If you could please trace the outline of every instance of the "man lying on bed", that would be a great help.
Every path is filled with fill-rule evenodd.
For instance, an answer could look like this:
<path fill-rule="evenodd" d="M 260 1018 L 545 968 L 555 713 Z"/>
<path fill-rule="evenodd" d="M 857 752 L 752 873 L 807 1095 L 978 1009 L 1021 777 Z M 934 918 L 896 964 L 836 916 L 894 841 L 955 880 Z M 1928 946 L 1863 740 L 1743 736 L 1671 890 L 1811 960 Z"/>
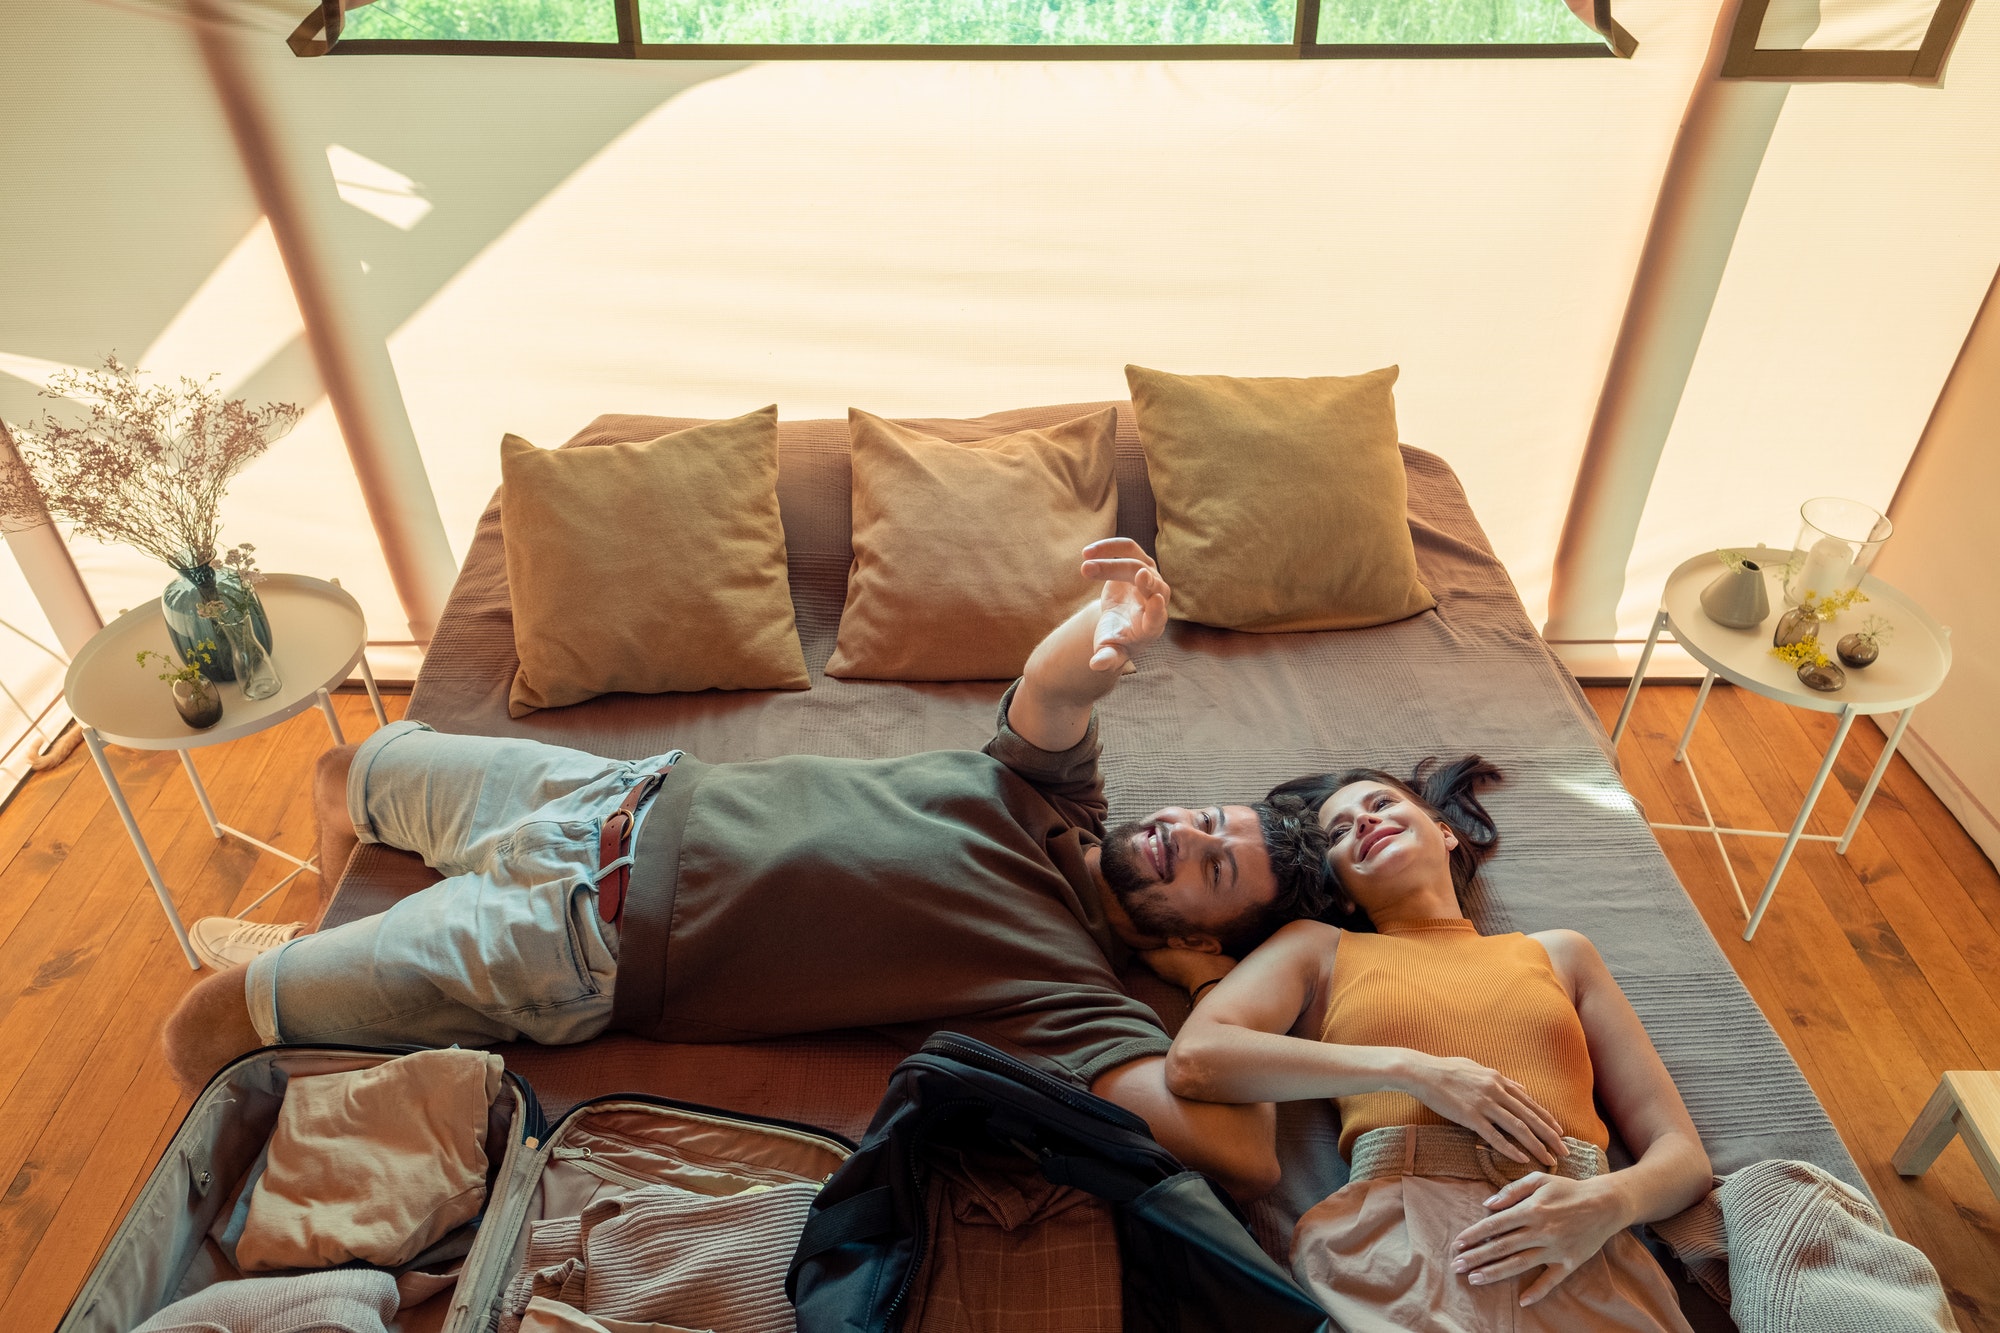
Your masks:
<path fill-rule="evenodd" d="M 359 837 L 418 852 L 447 878 L 374 917 L 295 939 L 196 984 L 167 1023 L 168 1060 L 190 1091 L 232 1057 L 266 1043 L 572 1043 L 615 1029 L 665 1041 L 720 1042 L 849 1027 L 963 1031 L 1051 1059 L 1147 1120 L 1164 1146 L 1247 1197 L 1277 1181 L 1272 1107 L 1186 1102 L 1165 1090 L 1162 1059 L 1170 1043 L 1151 1010 L 1119 988 L 1114 967 L 1132 952 L 1166 946 L 1244 952 L 1284 922 L 1322 910 L 1324 835 L 1299 801 L 1163 811 L 1106 833 L 1093 704 L 1113 690 L 1130 655 L 1162 634 L 1169 588 L 1136 542 L 1113 538 L 1085 548 L 1084 576 L 1105 581 L 1103 596 L 1049 633 L 1002 702 L 996 735 L 983 751 L 942 751 L 874 762 L 801 756 L 713 766 L 676 755 L 625 763 L 526 740 L 443 735 L 405 720 L 344 754 L 347 809 Z M 612 815 L 632 796 L 648 796 L 625 842 Z"/>

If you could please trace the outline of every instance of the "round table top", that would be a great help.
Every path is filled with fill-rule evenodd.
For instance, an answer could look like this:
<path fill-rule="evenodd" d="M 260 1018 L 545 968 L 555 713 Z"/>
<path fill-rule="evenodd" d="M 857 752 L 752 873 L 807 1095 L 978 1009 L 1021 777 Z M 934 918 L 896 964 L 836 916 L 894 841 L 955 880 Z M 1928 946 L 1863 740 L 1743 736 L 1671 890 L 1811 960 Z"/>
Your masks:
<path fill-rule="evenodd" d="M 175 708 L 169 683 L 158 679 L 158 664 L 136 665 L 135 656 L 141 650 L 160 652 L 177 661 L 158 599 L 121 615 L 95 635 L 74 658 L 65 679 L 66 702 L 80 723 L 95 730 L 105 742 L 136 749 L 192 749 L 240 738 L 287 719 L 314 705 L 322 688 L 329 689 L 346 680 L 362 658 L 366 639 L 365 618 L 357 601 L 335 583 L 300 575 L 268 573 L 256 587 L 272 629 L 272 658 L 283 683 L 276 695 L 257 701 L 246 700 L 237 681 L 217 685 L 223 706 L 222 720 L 204 731 L 187 727 Z"/>
<path fill-rule="evenodd" d="M 1836 618 L 1821 632 L 1822 645 L 1832 657 L 1832 644 L 1843 635 L 1858 630 L 1869 616 L 1878 616 L 1893 627 L 1875 663 L 1863 669 L 1844 668 L 1847 683 L 1838 691 L 1822 694 L 1798 681 L 1796 670 L 1770 652 L 1777 620 L 1788 609 L 1780 575 L 1792 552 L 1761 547 L 1742 549 L 1742 555 L 1763 565 L 1771 609 L 1763 624 L 1753 629 L 1732 629 L 1711 621 L 1701 607 L 1699 596 L 1724 570 L 1713 552 L 1685 560 L 1669 577 L 1661 602 L 1676 640 L 1691 656 L 1721 677 L 1760 695 L 1813 711 L 1837 713 L 1850 708 L 1859 714 L 1899 711 L 1924 701 L 1938 689 L 1951 666 L 1950 632 L 1903 594 L 1874 576 L 1864 576 L 1860 587 L 1869 598 Z"/>

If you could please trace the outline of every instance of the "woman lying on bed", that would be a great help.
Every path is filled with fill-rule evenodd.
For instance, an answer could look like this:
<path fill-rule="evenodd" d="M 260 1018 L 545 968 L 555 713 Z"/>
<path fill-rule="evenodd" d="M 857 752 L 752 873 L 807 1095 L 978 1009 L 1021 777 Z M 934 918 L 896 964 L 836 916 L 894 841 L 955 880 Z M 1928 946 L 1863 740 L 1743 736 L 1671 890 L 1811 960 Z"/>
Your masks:
<path fill-rule="evenodd" d="M 1285 926 L 1204 994 L 1168 1055 L 1167 1084 L 1181 1096 L 1227 1103 L 1336 1098 L 1351 1182 L 1305 1214 L 1294 1235 L 1293 1269 L 1346 1329 L 1687 1329 L 1666 1276 L 1627 1227 L 1683 1211 L 1709 1189 L 1709 1163 L 1678 1093 L 1634 1012 L 1588 939 L 1572 931 L 1479 936 L 1458 896 L 1498 837 L 1475 791 L 1499 772 L 1475 757 L 1444 767 L 1420 765 L 1413 785 L 1372 769 L 1301 779 L 1277 789 L 1314 803 L 1330 836 L 1329 865 L 1361 930 L 1301 920 Z M 1637 1161 L 1607 1174 L 1601 1106 Z"/>

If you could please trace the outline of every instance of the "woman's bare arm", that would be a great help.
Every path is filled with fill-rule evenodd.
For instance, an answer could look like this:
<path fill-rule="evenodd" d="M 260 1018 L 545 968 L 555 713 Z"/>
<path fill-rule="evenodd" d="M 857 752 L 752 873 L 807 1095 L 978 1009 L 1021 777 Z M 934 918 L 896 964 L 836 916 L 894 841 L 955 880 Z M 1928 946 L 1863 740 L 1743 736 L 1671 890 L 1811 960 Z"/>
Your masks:
<path fill-rule="evenodd" d="M 1523 1305 L 1539 1300 L 1621 1229 L 1676 1214 L 1699 1200 L 1710 1189 L 1710 1164 L 1684 1103 L 1635 1012 L 1589 940 L 1574 931 L 1550 931 L 1533 936 L 1547 949 L 1557 975 L 1570 989 L 1585 1031 L 1599 1098 L 1635 1159 L 1633 1166 L 1582 1182 L 1534 1174 L 1512 1183 L 1486 1201 L 1492 1215 L 1466 1229 L 1453 1244 L 1460 1253 L 1454 1267 L 1476 1283 L 1501 1281 L 1542 1265 L 1546 1269 L 1523 1294 Z"/>
<path fill-rule="evenodd" d="M 1583 934 L 1564 930 L 1536 935 L 1549 951 L 1560 975 L 1571 981 L 1595 1073 L 1596 1091 L 1620 1136 L 1635 1157 L 1635 1165 L 1610 1177 L 1621 1180 L 1630 1215 L 1627 1225 L 1657 1220 L 1685 1210 L 1710 1190 L 1711 1166 L 1684 1102 L 1634 1010 L 1593 945 Z"/>
<path fill-rule="evenodd" d="M 1407 1048 L 1322 1043 L 1313 1033 L 1323 1013 L 1340 931 L 1317 921 L 1294 921 L 1279 930 L 1208 992 L 1184 1025 L 1167 1057 L 1166 1086 L 1182 1097 L 1200 1101 L 1253 1102 L 1320 1099 L 1381 1090 L 1406 1091 L 1445 1118 L 1474 1130 L 1498 1151 L 1515 1161 L 1552 1163 L 1563 1148 L 1559 1125 L 1517 1083 L 1473 1061 L 1430 1056 Z"/>

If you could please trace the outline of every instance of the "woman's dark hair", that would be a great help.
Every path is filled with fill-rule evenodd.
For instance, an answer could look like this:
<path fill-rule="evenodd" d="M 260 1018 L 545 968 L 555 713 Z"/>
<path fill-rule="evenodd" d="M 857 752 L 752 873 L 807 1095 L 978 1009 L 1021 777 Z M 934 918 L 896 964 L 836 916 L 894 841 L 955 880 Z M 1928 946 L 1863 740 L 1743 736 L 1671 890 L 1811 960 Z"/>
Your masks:
<path fill-rule="evenodd" d="M 1304 802 L 1316 820 L 1325 802 L 1338 790 L 1357 782 L 1376 782 L 1396 789 L 1453 830 L 1458 844 L 1450 853 L 1449 864 L 1454 890 L 1461 903 L 1481 862 L 1496 849 L 1500 833 L 1479 798 L 1478 788 L 1501 779 L 1501 770 L 1474 754 L 1446 764 L 1431 756 L 1418 763 L 1407 781 L 1379 769 L 1357 768 L 1340 773 L 1324 773 L 1293 779 L 1272 789 L 1267 799 L 1290 797 Z M 1364 913 L 1342 889 L 1329 920 L 1351 928 L 1372 929 Z M 1329 875 L 1338 884 L 1337 874 Z"/>

